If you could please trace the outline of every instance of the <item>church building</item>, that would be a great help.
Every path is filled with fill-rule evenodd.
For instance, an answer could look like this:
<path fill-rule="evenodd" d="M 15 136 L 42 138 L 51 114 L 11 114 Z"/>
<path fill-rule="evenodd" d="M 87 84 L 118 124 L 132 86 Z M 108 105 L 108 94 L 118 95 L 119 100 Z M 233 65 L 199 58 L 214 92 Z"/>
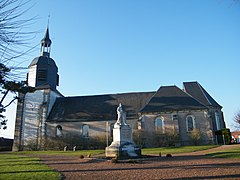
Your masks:
<path fill-rule="evenodd" d="M 59 82 L 58 68 L 55 62 L 50 56 L 51 46 L 52 42 L 49 35 L 49 29 L 47 28 L 45 35 L 41 42 L 40 56 L 33 59 L 28 68 L 27 84 L 35 88 L 34 92 L 23 94 L 19 94 L 20 100 L 17 105 L 17 110 L 13 150 L 16 151 L 29 149 L 29 144 L 33 144 L 38 149 L 43 149 L 44 144 L 50 139 L 60 141 L 67 137 L 76 137 L 73 143 L 80 144 L 77 142 L 89 141 L 94 138 L 104 137 L 107 142 L 106 146 L 110 143 L 113 125 L 116 121 L 117 117 L 116 109 L 120 103 L 122 104 L 127 116 L 127 122 L 133 129 L 135 133 L 135 141 L 140 143 L 141 147 L 165 146 L 174 140 L 174 145 L 191 145 L 198 141 L 198 144 L 218 144 L 216 132 L 226 127 L 223 116 L 222 108 L 198 82 L 183 82 L 183 89 L 176 86 L 161 86 L 157 91 L 98 95 L 86 96 L 64 97 L 57 89 Z"/>

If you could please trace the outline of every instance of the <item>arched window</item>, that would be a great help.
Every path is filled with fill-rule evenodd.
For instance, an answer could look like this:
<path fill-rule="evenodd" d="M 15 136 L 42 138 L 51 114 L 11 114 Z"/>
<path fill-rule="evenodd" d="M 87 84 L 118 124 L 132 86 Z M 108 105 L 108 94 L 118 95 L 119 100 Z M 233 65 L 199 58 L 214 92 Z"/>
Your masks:
<path fill-rule="evenodd" d="M 221 129 L 220 122 L 220 116 L 219 112 L 215 112 L 215 118 L 216 126 L 216 130 L 220 130 Z"/>
<path fill-rule="evenodd" d="M 62 135 L 62 126 L 58 125 L 56 127 L 56 137 L 61 137 Z"/>
<path fill-rule="evenodd" d="M 163 133 L 164 133 L 165 129 L 164 126 L 164 122 L 163 118 L 159 117 L 158 116 L 155 120 L 155 130 L 160 132 Z"/>
<path fill-rule="evenodd" d="M 83 125 L 82 128 L 82 136 L 85 137 L 89 137 L 89 126 L 87 125 Z"/>
<path fill-rule="evenodd" d="M 194 116 L 190 115 L 189 114 L 186 118 L 186 128 L 187 132 L 191 132 L 195 127 L 195 120 Z"/>

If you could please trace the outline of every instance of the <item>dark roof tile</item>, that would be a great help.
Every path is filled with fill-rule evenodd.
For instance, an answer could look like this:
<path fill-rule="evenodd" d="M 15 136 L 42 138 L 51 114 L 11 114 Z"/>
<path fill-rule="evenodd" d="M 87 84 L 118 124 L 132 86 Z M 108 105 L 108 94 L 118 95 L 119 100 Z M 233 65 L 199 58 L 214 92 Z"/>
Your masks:
<path fill-rule="evenodd" d="M 138 113 L 141 108 L 145 106 L 148 101 L 152 96 L 155 92 L 145 92 L 143 93 L 129 93 L 117 94 L 103 95 L 87 96 L 69 97 L 65 97 L 57 98 L 55 103 L 50 113 L 47 121 L 101 121 L 112 120 L 116 119 L 116 111 L 117 107 L 121 102 L 127 114 L 127 119 L 133 119 L 138 118 Z"/>
<path fill-rule="evenodd" d="M 218 107 L 222 108 L 222 106 L 217 103 L 207 92 L 198 82 L 185 82 L 183 83 L 184 87 L 184 90 L 193 97 L 203 104 L 207 106 L 211 106 Z"/>
<path fill-rule="evenodd" d="M 197 110 L 206 109 L 206 107 L 202 104 L 184 92 L 176 86 L 162 86 L 155 94 L 151 99 L 147 105 L 139 112 L 143 113 L 150 112 L 150 113 L 161 112 L 175 111 L 184 110 Z"/>

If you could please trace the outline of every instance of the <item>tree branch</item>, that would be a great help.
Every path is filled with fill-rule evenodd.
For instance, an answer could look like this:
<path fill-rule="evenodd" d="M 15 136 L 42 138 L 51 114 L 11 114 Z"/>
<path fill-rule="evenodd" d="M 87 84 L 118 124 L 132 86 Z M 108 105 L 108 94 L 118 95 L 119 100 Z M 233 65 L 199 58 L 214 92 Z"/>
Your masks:
<path fill-rule="evenodd" d="M 17 98 L 18 100 L 18 97 L 14 97 L 7 105 L 3 107 L 4 109 L 11 105 Z"/>
<path fill-rule="evenodd" d="M 10 90 L 6 90 L 6 91 L 0 102 L 0 105 L 2 105 L 2 103 L 6 97 Z"/>

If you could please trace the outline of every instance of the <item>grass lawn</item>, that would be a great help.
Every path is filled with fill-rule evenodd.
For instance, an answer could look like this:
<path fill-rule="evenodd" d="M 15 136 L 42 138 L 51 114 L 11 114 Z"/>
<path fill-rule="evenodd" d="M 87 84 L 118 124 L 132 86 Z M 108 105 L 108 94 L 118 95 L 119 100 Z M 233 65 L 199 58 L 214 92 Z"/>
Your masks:
<path fill-rule="evenodd" d="M 87 157 L 90 153 L 92 158 L 93 157 L 96 155 L 103 154 L 105 153 L 105 150 L 79 150 L 77 151 L 25 151 L 13 152 L 14 154 L 18 154 L 25 155 L 23 154 L 30 155 L 35 155 L 33 154 L 40 155 L 60 155 L 73 156 L 77 156 L 82 155 L 86 157 L 86 155 Z"/>
<path fill-rule="evenodd" d="M 236 158 L 240 159 L 240 148 L 233 148 L 235 149 L 223 150 L 225 151 L 220 151 L 213 153 L 211 153 L 207 154 L 207 155 L 215 157 L 226 158 Z"/>
<path fill-rule="evenodd" d="M 51 169 L 46 165 L 41 163 L 39 158 L 32 157 L 28 157 L 16 155 L 10 153 L 8 154 L 0 154 L 0 180 L 33 180 L 31 179 L 38 180 L 43 180 L 47 179 L 56 180 L 60 179 L 60 174 Z"/>
<path fill-rule="evenodd" d="M 172 147 L 154 148 L 143 148 L 142 151 L 142 155 L 151 154 L 159 155 L 160 151 L 162 154 L 166 154 L 168 153 L 173 154 L 180 153 L 191 152 L 209 149 L 212 148 L 217 147 L 217 145 L 209 145 L 205 146 L 190 146 L 176 147 Z M 65 151 L 67 152 L 61 151 L 26 151 L 14 152 L 14 154 L 18 154 L 22 155 L 26 154 L 31 155 L 56 155 L 77 156 L 84 155 L 86 158 L 90 153 L 92 158 L 93 157 L 97 155 L 102 155 L 104 156 L 105 151 L 103 150 L 79 150 L 77 151 Z"/>
<path fill-rule="evenodd" d="M 208 149 L 218 147 L 217 145 L 208 145 L 204 146 L 189 146 L 173 147 L 156 148 L 146 148 L 142 149 L 142 153 L 143 155 L 150 154 L 159 155 L 159 153 L 164 154 L 174 154 L 183 153 L 199 151 Z"/>

